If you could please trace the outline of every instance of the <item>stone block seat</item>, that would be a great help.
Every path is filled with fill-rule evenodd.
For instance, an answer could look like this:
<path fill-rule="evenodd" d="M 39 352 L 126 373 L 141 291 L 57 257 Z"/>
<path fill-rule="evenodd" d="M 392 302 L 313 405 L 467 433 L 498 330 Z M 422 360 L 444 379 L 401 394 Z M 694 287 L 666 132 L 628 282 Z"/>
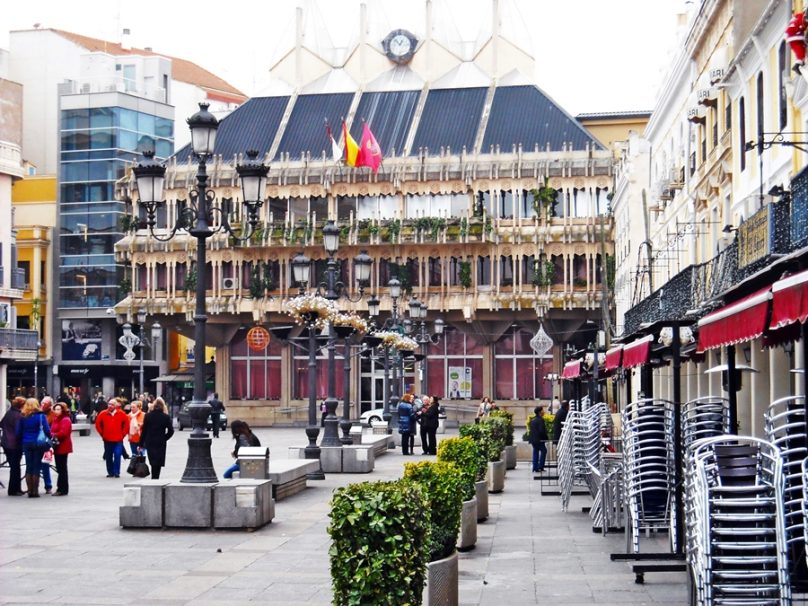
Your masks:
<path fill-rule="evenodd" d="M 272 495 L 276 502 L 306 489 L 306 477 L 308 473 L 316 471 L 319 466 L 317 461 L 300 458 L 288 459 L 280 459 L 270 458 L 268 479 L 272 480 Z"/>

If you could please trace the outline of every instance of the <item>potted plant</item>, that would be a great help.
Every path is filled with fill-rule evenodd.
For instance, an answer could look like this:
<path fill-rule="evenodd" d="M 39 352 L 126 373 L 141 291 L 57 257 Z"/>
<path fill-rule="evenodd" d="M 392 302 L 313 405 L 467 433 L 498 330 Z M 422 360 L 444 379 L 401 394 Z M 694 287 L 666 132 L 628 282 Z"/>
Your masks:
<path fill-rule="evenodd" d="M 488 486 L 486 478 L 488 467 L 488 442 L 490 438 L 489 432 L 484 432 L 479 424 L 461 425 L 459 431 L 461 437 L 468 437 L 472 439 L 477 446 L 477 453 L 478 457 L 476 462 L 475 477 L 475 492 L 477 504 L 477 522 L 484 522 L 488 517 Z"/>
<path fill-rule="evenodd" d="M 477 505 L 475 484 L 480 456 L 479 449 L 473 439 L 469 437 L 443 439 L 438 445 L 437 456 L 438 461 L 454 463 L 459 471 L 463 492 L 463 500 L 460 530 L 460 534 L 457 544 L 458 550 L 463 551 L 473 549 L 477 539 Z"/>
<path fill-rule="evenodd" d="M 506 410 L 499 408 L 490 412 L 490 417 L 495 417 L 504 421 L 504 433 L 505 445 L 504 449 L 505 457 L 506 470 L 515 469 L 517 464 L 517 448 L 514 442 L 513 436 L 514 432 L 513 414 Z"/>
<path fill-rule="evenodd" d="M 429 562 L 427 568 L 427 582 L 424 592 L 426 605 L 452 605 L 458 603 L 458 583 L 459 577 L 456 545 L 460 524 L 463 494 L 462 482 L 457 468 L 453 463 L 425 461 L 418 463 L 405 464 L 404 479 L 419 484 L 430 504 L 420 511 L 424 512 L 429 524 L 428 542 Z"/>
<path fill-rule="evenodd" d="M 336 489 L 331 500 L 330 523 L 328 529 L 332 542 L 329 552 L 333 594 L 333 604 L 340 606 L 359 604 L 421 604 L 426 573 L 431 519 L 425 515 L 413 515 L 413 511 L 424 512 L 430 510 L 430 502 L 422 486 L 406 480 L 388 482 L 363 482 Z"/>
<path fill-rule="evenodd" d="M 296 323 L 300 325 L 313 326 L 322 330 L 329 321 L 338 313 L 338 309 L 334 302 L 315 294 L 306 294 L 295 297 L 286 303 L 286 313 L 293 318 Z"/>
<path fill-rule="evenodd" d="M 504 448 L 507 430 L 505 421 L 503 419 L 489 416 L 483 419 L 479 424 L 483 432 L 488 432 L 490 436 L 488 442 L 488 490 L 492 493 L 498 493 L 504 491 L 504 484 L 506 467 L 505 462 L 502 458 L 502 452 Z"/>

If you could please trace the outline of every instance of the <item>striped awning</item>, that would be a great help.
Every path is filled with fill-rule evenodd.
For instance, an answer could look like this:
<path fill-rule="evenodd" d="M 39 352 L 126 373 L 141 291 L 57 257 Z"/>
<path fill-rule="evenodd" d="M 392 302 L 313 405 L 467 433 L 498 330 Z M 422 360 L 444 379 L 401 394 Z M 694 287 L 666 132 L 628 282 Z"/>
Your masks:
<path fill-rule="evenodd" d="M 808 319 L 808 270 L 799 273 L 780 280 L 774 283 L 772 287 L 772 311 L 769 326 L 770 330 L 780 329 L 796 323 L 804 324 Z"/>
<path fill-rule="evenodd" d="M 606 351 L 605 358 L 604 368 L 607 373 L 615 370 L 621 366 L 624 348 L 623 345 L 619 345 Z"/>
<path fill-rule="evenodd" d="M 623 351 L 623 357 L 622 364 L 624 368 L 632 368 L 647 363 L 650 359 L 650 354 L 651 344 L 654 338 L 652 334 L 644 337 L 624 346 Z"/>
<path fill-rule="evenodd" d="M 582 363 L 582 359 L 578 359 L 566 363 L 563 370 L 562 374 L 562 378 L 570 380 L 577 378 L 581 375 Z"/>

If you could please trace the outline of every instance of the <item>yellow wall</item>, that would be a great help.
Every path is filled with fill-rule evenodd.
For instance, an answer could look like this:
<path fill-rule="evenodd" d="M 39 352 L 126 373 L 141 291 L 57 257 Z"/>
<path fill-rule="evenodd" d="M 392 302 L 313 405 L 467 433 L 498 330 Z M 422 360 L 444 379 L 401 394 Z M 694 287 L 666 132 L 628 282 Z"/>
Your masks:
<path fill-rule="evenodd" d="M 41 202 L 45 201 L 56 202 L 57 188 L 56 178 L 53 174 L 46 176 L 37 176 L 27 177 L 14 183 L 12 191 L 12 200 L 14 204 L 20 204 Z"/>
<path fill-rule="evenodd" d="M 590 117 L 579 118 L 578 121 L 601 143 L 608 149 L 614 150 L 614 143 L 627 140 L 629 137 L 629 131 L 633 131 L 639 134 L 643 133 L 648 122 L 650 114 L 645 116 L 624 116 L 616 115 L 612 117 Z"/>

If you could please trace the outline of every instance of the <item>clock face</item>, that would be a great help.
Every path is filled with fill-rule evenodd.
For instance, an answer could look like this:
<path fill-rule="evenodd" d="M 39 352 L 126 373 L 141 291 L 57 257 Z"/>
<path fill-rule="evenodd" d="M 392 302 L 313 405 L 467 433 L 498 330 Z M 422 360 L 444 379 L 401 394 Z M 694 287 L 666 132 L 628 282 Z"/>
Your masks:
<path fill-rule="evenodd" d="M 391 32 L 382 43 L 386 56 L 392 61 L 399 64 L 405 64 L 412 58 L 415 52 L 417 44 L 417 39 L 413 34 L 406 30 L 399 29 Z"/>
<path fill-rule="evenodd" d="M 411 51 L 412 44 L 409 38 L 405 34 L 399 33 L 390 40 L 389 49 L 390 53 L 398 57 L 404 56 Z"/>

